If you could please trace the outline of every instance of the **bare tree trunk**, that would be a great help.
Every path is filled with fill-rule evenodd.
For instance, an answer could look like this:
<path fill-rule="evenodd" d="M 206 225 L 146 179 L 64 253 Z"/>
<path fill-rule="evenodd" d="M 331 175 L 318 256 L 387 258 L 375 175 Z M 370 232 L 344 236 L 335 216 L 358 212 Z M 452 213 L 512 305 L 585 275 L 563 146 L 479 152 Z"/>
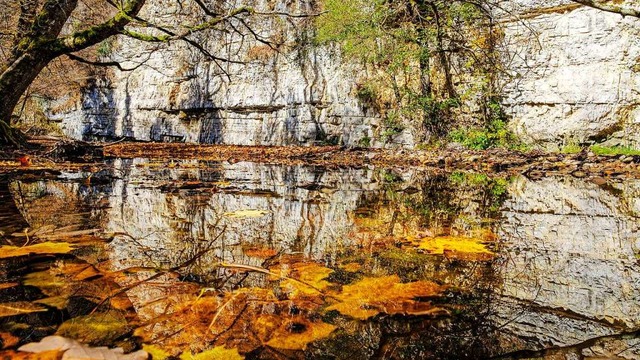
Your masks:
<path fill-rule="evenodd" d="M 78 5 L 78 0 L 45 0 L 36 16 L 39 1 L 20 0 L 21 12 L 16 31 L 16 40 L 13 46 L 12 53 L 8 60 L 0 65 L 0 144 L 24 145 L 24 138 L 18 131 L 11 129 L 11 119 L 14 109 L 30 85 L 50 61 L 59 56 L 76 52 L 98 43 L 121 32 L 124 28 L 138 13 L 144 5 L 146 0 L 123 0 L 118 7 L 119 11 L 114 17 L 102 23 L 66 36 L 59 37 L 64 26 Z"/>
<path fill-rule="evenodd" d="M 15 62 L 0 75 L 0 123 L 0 144 L 7 144 L 17 146 L 21 146 L 25 144 L 25 139 L 19 131 L 11 128 L 11 119 L 14 109 L 29 86 L 47 64 L 51 61 L 50 57 L 44 54 L 32 53 L 25 53 L 18 58 Z"/>

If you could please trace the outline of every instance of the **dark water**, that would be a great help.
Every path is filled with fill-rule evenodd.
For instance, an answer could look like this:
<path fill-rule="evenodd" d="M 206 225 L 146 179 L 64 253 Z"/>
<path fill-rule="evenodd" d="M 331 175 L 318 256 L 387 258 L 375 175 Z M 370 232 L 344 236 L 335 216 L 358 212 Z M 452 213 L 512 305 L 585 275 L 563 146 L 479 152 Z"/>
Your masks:
<path fill-rule="evenodd" d="M 251 163 L 221 164 L 194 161 L 177 163 L 117 160 L 100 173 L 65 173 L 51 178 L 0 177 L 0 240 L 4 245 L 27 246 L 43 242 L 73 243 L 73 252 L 11 257 L 0 262 L 0 321 L 5 347 L 10 333 L 22 345 L 55 333 L 92 345 L 121 346 L 128 351 L 142 347 L 176 357 L 185 352 L 198 353 L 223 346 L 249 358 L 377 359 L 580 358 L 640 359 L 640 181 L 608 182 L 562 177 L 531 181 L 525 178 L 504 179 L 464 173 L 440 175 L 417 171 L 381 169 L 328 169 L 298 166 L 270 166 Z"/>

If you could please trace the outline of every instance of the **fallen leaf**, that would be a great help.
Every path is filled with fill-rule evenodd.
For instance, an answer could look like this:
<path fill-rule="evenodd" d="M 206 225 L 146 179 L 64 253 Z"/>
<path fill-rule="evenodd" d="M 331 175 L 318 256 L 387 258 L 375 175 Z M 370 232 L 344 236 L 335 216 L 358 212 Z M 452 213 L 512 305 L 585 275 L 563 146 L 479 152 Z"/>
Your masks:
<path fill-rule="evenodd" d="M 224 216 L 232 218 L 249 218 L 260 217 L 264 216 L 270 212 L 266 210 L 263 210 L 245 209 L 247 210 L 240 210 L 233 212 L 228 212 L 223 214 Z"/>
<path fill-rule="evenodd" d="M 12 288 L 18 285 L 17 283 L 1 283 L 0 286 L 0 290 L 9 289 L 7 288 Z"/>
<path fill-rule="evenodd" d="M 69 300 L 67 296 L 53 296 L 55 297 L 50 297 L 37 300 L 34 301 L 35 303 L 44 305 L 55 308 L 61 310 L 65 309 L 66 308 L 68 304 L 68 300 Z"/>
<path fill-rule="evenodd" d="M 4 349 L 16 346 L 20 341 L 20 338 L 17 337 L 7 332 L 0 332 L 0 334 L 1 348 Z"/>
<path fill-rule="evenodd" d="M 358 263 L 349 263 L 347 264 L 341 265 L 340 268 L 348 272 L 355 272 L 359 271 L 362 267 L 362 265 Z"/>
<path fill-rule="evenodd" d="M 429 303 L 416 301 L 416 298 L 432 297 L 440 295 L 445 288 L 432 282 L 426 281 L 420 281 L 408 283 L 400 283 L 400 278 L 396 275 L 376 278 L 365 278 L 353 284 L 343 286 L 342 291 L 334 296 L 341 302 L 329 306 L 326 310 L 335 310 L 345 315 L 358 319 L 365 320 L 380 313 L 393 314 L 422 313 L 433 307 Z"/>
<path fill-rule="evenodd" d="M 148 353 L 150 355 L 153 360 L 164 360 L 170 357 L 172 355 L 159 347 L 155 345 L 144 344 L 142 349 Z"/>
<path fill-rule="evenodd" d="M 189 352 L 183 353 L 180 357 L 180 359 L 185 360 L 241 360 L 245 358 L 240 355 L 237 349 L 228 349 L 223 346 L 217 346 L 217 347 L 198 354 L 193 355 Z"/>
<path fill-rule="evenodd" d="M 53 350 L 51 351 L 46 351 L 39 353 L 24 352 L 10 351 L 4 351 L 0 352 L 0 359 L 23 360 L 60 360 L 63 354 L 59 351 Z"/>
<path fill-rule="evenodd" d="M 320 339 L 328 337 L 337 327 L 320 321 L 313 322 L 303 317 L 297 317 L 283 322 L 280 316 L 269 315 L 263 316 L 256 322 L 257 326 L 264 325 L 265 319 L 271 319 L 275 318 L 274 320 L 278 326 L 270 332 L 270 338 L 265 344 L 278 349 L 297 350 L 304 350 L 308 344 Z"/>
<path fill-rule="evenodd" d="M 24 256 L 32 254 L 63 254 L 71 252 L 74 248 L 69 243 L 63 242 L 46 242 L 22 247 L 10 246 L 0 246 L 0 259 Z"/>
<path fill-rule="evenodd" d="M 316 296 L 322 293 L 322 291 L 331 285 L 326 278 L 334 271 L 315 263 L 297 263 L 286 266 L 280 265 L 269 270 L 284 279 L 279 286 L 288 293 L 292 298 L 297 296 L 306 295 L 312 295 Z"/>
<path fill-rule="evenodd" d="M 446 252 L 487 255 L 491 256 L 495 254 L 488 249 L 484 243 L 487 241 L 483 238 L 477 237 L 445 236 L 438 237 L 433 237 L 418 239 L 417 244 L 419 249 L 425 250 L 431 254 L 446 254 Z"/>
<path fill-rule="evenodd" d="M 131 329 L 123 315 L 115 311 L 111 311 L 108 313 L 97 313 L 90 315 L 76 317 L 66 321 L 60 325 L 56 333 L 58 335 L 75 339 L 85 343 L 95 344 L 102 343 L 108 344 L 131 331 Z"/>
<path fill-rule="evenodd" d="M 140 350 L 136 352 L 128 354 L 124 354 L 124 350 L 121 348 L 110 349 L 105 347 L 90 347 L 82 344 L 75 340 L 59 336 L 50 336 L 43 338 L 40 342 L 27 344 L 17 349 L 22 352 L 31 353 L 40 355 L 50 353 L 59 353 L 63 351 L 62 360 L 79 360 L 83 359 L 100 360 L 144 360 L 148 359 L 149 355 L 146 351 Z M 40 359 L 40 357 L 36 357 L 35 359 Z"/>
<path fill-rule="evenodd" d="M 0 317 L 6 317 L 27 314 L 37 312 L 46 312 L 47 309 L 39 305 L 28 302 L 24 302 L 14 302 L 0 303 Z"/>

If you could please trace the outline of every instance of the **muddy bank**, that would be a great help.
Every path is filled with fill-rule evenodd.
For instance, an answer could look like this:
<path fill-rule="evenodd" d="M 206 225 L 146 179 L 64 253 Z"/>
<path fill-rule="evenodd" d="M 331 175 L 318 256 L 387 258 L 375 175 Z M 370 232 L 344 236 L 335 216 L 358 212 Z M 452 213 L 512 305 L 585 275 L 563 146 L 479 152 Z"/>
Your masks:
<path fill-rule="evenodd" d="M 621 155 L 601 156 L 585 151 L 574 154 L 547 153 L 538 151 L 522 152 L 499 149 L 482 151 L 441 149 L 423 150 L 399 150 L 356 148 L 347 148 L 335 146 L 307 147 L 279 147 L 145 143 L 119 143 L 99 147 L 89 144 L 66 144 L 41 142 L 38 149 L 25 152 L 5 151 L 0 157 L 0 172 L 75 168 L 79 167 L 100 168 L 105 158 L 145 158 L 166 160 L 169 167 L 173 159 L 188 159 L 234 163 L 244 161 L 281 165 L 313 165 L 331 168 L 340 167 L 353 167 L 358 168 L 366 166 L 427 169 L 439 172 L 464 171 L 503 175 L 521 174 L 534 179 L 557 175 L 570 175 L 580 178 L 640 178 L 640 156 Z M 29 159 L 25 163 L 24 156 Z"/>

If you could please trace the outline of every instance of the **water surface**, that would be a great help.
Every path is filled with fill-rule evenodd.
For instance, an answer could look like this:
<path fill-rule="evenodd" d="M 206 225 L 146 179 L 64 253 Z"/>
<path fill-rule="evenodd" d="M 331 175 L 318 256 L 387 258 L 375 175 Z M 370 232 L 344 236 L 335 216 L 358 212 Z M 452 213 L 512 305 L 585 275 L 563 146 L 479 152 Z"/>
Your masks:
<path fill-rule="evenodd" d="M 640 358 L 640 236 L 640 180 L 622 182 L 556 177 L 534 181 L 521 177 L 505 179 L 465 173 L 440 174 L 392 169 L 326 169 L 319 167 L 262 165 L 253 163 L 167 162 L 117 159 L 99 173 L 77 172 L 51 177 L 0 177 L 0 227 L 2 244 L 15 246 L 67 242 L 74 248 L 71 252 L 13 257 L 2 260 L 0 271 L 0 333 L 24 344 L 55 333 L 92 345 L 120 346 L 129 351 L 143 346 L 148 351 L 166 355 L 195 354 L 223 348 L 248 358 L 386 359 L 535 358 Z"/>

